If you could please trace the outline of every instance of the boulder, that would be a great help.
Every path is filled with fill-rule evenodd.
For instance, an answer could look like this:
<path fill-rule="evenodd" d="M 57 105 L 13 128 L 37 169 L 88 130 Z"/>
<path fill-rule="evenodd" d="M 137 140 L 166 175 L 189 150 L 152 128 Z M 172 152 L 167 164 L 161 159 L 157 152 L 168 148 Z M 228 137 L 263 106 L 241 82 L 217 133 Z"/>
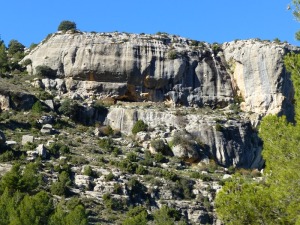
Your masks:
<path fill-rule="evenodd" d="M 40 144 L 36 149 L 37 154 L 40 156 L 41 156 L 42 159 L 45 159 L 47 156 L 47 151 L 44 145 L 45 144 Z"/>
<path fill-rule="evenodd" d="M 53 116 L 49 115 L 43 115 L 45 116 L 41 116 L 41 118 L 37 121 L 41 124 L 50 124 L 54 123 L 55 119 Z M 52 130 L 52 127 L 51 128 Z"/>
<path fill-rule="evenodd" d="M 175 156 L 184 160 L 188 162 L 195 162 L 199 160 L 200 159 L 200 155 L 197 149 L 197 148 L 192 145 L 186 146 L 188 145 L 186 145 L 179 144 L 172 147 L 172 151 L 174 155 Z"/>
<path fill-rule="evenodd" d="M 12 141 L 7 141 L 4 143 L 8 146 L 12 146 L 17 145 L 17 142 L 15 141 L 10 140 Z"/>
<path fill-rule="evenodd" d="M 143 132 L 138 132 L 135 136 L 136 141 L 140 142 L 141 143 L 145 142 L 146 141 L 150 140 L 150 134 L 149 136 L 148 132 L 145 132 L 141 131 Z"/>
<path fill-rule="evenodd" d="M 43 134 L 48 134 L 49 135 L 53 133 L 54 132 L 53 128 L 51 124 L 46 124 L 44 125 L 43 125 L 42 129 L 39 131 Z"/>
<path fill-rule="evenodd" d="M 23 135 L 22 138 L 22 143 L 21 141 L 22 145 L 25 145 L 27 143 L 33 143 L 34 141 L 34 136 L 30 135 Z"/>
<path fill-rule="evenodd" d="M 79 188 L 82 188 L 89 189 L 91 185 L 91 181 L 92 181 L 90 176 L 85 175 L 81 175 L 77 174 L 76 173 L 74 181 L 75 185 Z"/>
<path fill-rule="evenodd" d="M 44 102 L 51 110 L 55 110 L 55 108 L 54 103 L 52 99 L 48 99 L 50 100 L 45 100 Z"/>

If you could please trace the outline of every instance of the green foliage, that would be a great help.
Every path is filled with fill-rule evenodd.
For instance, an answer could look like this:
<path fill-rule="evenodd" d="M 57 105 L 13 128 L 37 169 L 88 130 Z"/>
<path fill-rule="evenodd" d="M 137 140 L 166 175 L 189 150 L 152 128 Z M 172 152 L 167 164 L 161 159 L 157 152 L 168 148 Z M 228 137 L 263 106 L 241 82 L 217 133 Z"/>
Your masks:
<path fill-rule="evenodd" d="M 8 150 L 6 151 L 2 153 L 1 152 L 0 158 L 0 162 L 8 162 L 14 160 L 15 158 L 14 152 L 10 150 Z"/>
<path fill-rule="evenodd" d="M 132 201 L 137 202 L 139 202 L 146 199 L 147 196 L 146 193 L 147 188 L 136 178 L 135 177 L 131 177 L 127 184 L 127 188 L 128 188 L 129 195 Z"/>
<path fill-rule="evenodd" d="M 46 77 L 51 78 L 55 77 L 56 73 L 53 69 L 48 66 L 44 65 L 40 65 L 36 67 L 35 70 L 36 75 L 41 77 L 44 78 Z"/>
<path fill-rule="evenodd" d="M 198 46 L 199 45 L 199 41 L 195 40 L 192 40 L 190 43 L 191 46 Z"/>
<path fill-rule="evenodd" d="M 64 224 L 69 225 L 75 225 L 73 224 L 80 225 L 86 225 L 88 224 L 87 215 L 85 209 L 82 205 L 77 205 L 74 210 L 70 211 L 70 212 L 66 217 L 65 219 L 66 223 Z"/>
<path fill-rule="evenodd" d="M 59 112 L 64 115 L 69 117 L 74 120 L 76 119 L 79 107 L 78 103 L 76 101 L 69 99 L 65 99 L 61 104 L 61 105 L 58 109 Z"/>
<path fill-rule="evenodd" d="M 147 130 L 148 126 L 143 120 L 138 120 L 134 125 L 132 129 L 132 133 L 135 134 L 139 133 L 137 132 L 145 131 Z"/>
<path fill-rule="evenodd" d="M 120 210 L 124 209 L 124 202 L 121 202 L 123 201 L 119 199 L 115 199 L 110 195 L 112 194 L 107 193 L 103 195 L 103 201 L 107 209 L 114 210 Z"/>
<path fill-rule="evenodd" d="M 167 55 L 168 59 L 174 60 L 175 59 L 178 57 L 177 52 L 174 50 L 170 50 Z"/>
<path fill-rule="evenodd" d="M 215 125 L 216 131 L 222 132 L 223 131 L 223 127 L 220 123 L 216 123 L 216 127 Z"/>
<path fill-rule="evenodd" d="M 23 61 L 23 65 L 26 66 L 31 65 L 32 64 L 32 60 L 31 59 L 27 59 Z"/>
<path fill-rule="evenodd" d="M 179 221 L 181 217 L 181 214 L 175 209 L 167 207 L 169 206 L 163 205 L 160 209 L 155 211 L 153 215 L 154 217 L 154 221 L 156 225 L 175 225 L 175 221 Z"/>
<path fill-rule="evenodd" d="M 151 139 L 150 145 L 158 152 L 162 153 L 164 155 L 169 155 L 171 156 L 172 154 L 171 150 L 168 145 L 166 145 L 163 139 L 153 139 L 152 141 Z"/>
<path fill-rule="evenodd" d="M 5 45 L 3 45 L 5 44 L 0 42 L 0 74 L 5 73 L 7 70 L 8 72 L 9 67 L 8 69 L 8 58 Z"/>
<path fill-rule="evenodd" d="M 70 209 L 70 211 L 68 212 L 63 209 L 61 205 L 57 205 L 59 206 L 57 207 L 54 214 L 50 217 L 48 225 L 72 225 L 76 224 L 82 225 L 86 225 L 88 224 L 87 215 L 86 211 L 83 205 L 79 204 Z"/>
<path fill-rule="evenodd" d="M 76 30 L 76 23 L 71 21 L 65 20 L 61 22 L 58 27 L 58 31 L 65 31 L 72 30 Z"/>
<path fill-rule="evenodd" d="M 29 47 L 30 51 L 31 51 L 39 45 L 35 43 L 32 43 Z"/>
<path fill-rule="evenodd" d="M 87 165 L 89 166 L 85 166 L 84 169 L 83 174 L 87 176 L 93 176 L 94 173 L 91 167 L 92 166 Z"/>
<path fill-rule="evenodd" d="M 123 222 L 122 225 L 146 225 L 148 221 L 148 214 L 145 208 L 141 206 L 136 206 L 138 207 L 131 208 L 128 212 L 126 216 L 126 218 Z"/>
<path fill-rule="evenodd" d="M 113 173 L 110 172 L 110 173 L 105 176 L 105 181 L 111 181 L 115 179 L 115 175 L 114 177 Z"/>
<path fill-rule="evenodd" d="M 12 167 L 10 171 L 5 174 L 2 178 L 0 184 L 0 191 L 3 192 L 6 188 L 12 193 L 16 192 L 17 191 L 26 192 L 30 192 L 37 188 L 39 184 L 39 176 L 37 172 L 38 170 L 38 165 L 34 163 L 30 163 L 24 168 L 23 172 L 20 164 L 16 164 Z"/>
<path fill-rule="evenodd" d="M 46 192 L 42 191 L 33 196 L 25 195 L 18 208 L 19 214 L 19 216 L 18 221 L 23 225 L 35 225 L 46 224 L 48 220 L 48 218 L 53 209 L 53 205 L 48 194 Z"/>
<path fill-rule="evenodd" d="M 41 114 L 44 110 L 45 112 L 45 107 L 42 103 L 41 101 L 37 101 L 33 104 L 32 108 L 32 112 L 37 114 Z"/>
<path fill-rule="evenodd" d="M 129 152 L 126 156 L 127 159 L 132 162 L 137 162 L 138 161 L 137 158 L 137 154 L 133 152 Z"/>
<path fill-rule="evenodd" d="M 60 174 L 57 182 L 55 182 L 52 184 L 50 189 L 52 194 L 62 196 L 67 195 L 69 190 L 69 186 L 71 185 L 71 181 L 69 173 L 65 171 L 61 171 L 63 172 Z"/>
<path fill-rule="evenodd" d="M 214 53 L 215 54 L 216 54 L 220 51 L 222 50 L 219 44 L 215 43 L 212 45 L 212 49 Z"/>
<path fill-rule="evenodd" d="M 55 143 L 51 143 L 48 149 L 48 153 L 49 152 L 51 156 L 53 156 L 57 158 L 61 155 L 59 154 L 69 154 L 70 152 L 70 148 L 66 145 L 60 142 L 53 142 Z"/>
<path fill-rule="evenodd" d="M 25 48 L 25 46 L 16 40 L 14 40 L 14 39 L 10 41 L 8 45 L 8 53 L 10 56 L 14 56 L 15 54 L 19 52 L 23 53 Z"/>
<path fill-rule="evenodd" d="M 107 151 L 111 152 L 113 148 L 113 140 L 110 138 L 101 138 L 103 139 L 99 139 L 98 144 L 99 147 Z"/>

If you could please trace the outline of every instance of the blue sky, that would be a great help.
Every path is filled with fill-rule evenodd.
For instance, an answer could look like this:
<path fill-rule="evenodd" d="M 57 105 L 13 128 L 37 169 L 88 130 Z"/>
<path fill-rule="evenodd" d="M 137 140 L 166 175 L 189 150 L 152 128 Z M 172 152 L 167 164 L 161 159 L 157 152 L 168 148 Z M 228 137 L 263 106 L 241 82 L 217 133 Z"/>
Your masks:
<path fill-rule="evenodd" d="M 53 0 L 49 1 L 33 0 L 24 1 L 18 0 L 1 1 L 0 26 L 0 31 L 1 37 L 7 45 L 10 39 L 15 39 L 28 46 L 32 43 L 38 43 L 50 33 L 56 32 L 59 23 L 63 20 L 70 20 L 76 22 L 78 29 L 84 31 L 94 31 L 101 32 L 122 31 L 132 33 L 155 33 L 159 31 L 182 36 L 197 40 L 210 42 L 211 43 L 216 42 L 220 43 L 237 39 L 259 38 L 265 40 L 271 40 L 278 38 L 283 41 L 287 41 L 292 44 L 299 45 L 300 42 L 296 41 L 293 34 L 300 28 L 300 23 L 293 18 L 292 13 L 286 9 L 291 0 L 253 0 L 249 1 L 241 0 L 131 0 L 87 0 L 83 1 L 75 0 Z"/>

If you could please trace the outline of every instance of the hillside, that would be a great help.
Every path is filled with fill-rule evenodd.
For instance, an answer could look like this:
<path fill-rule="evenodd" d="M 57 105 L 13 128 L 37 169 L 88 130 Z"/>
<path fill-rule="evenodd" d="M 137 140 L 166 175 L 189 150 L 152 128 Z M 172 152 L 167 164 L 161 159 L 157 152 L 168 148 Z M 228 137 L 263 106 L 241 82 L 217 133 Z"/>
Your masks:
<path fill-rule="evenodd" d="M 178 224 L 220 224 L 215 215 L 214 206 L 215 194 L 235 170 L 255 179 L 264 165 L 261 154 L 262 143 L 257 134 L 257 127 L 263 117 L 269 114 L 284 114 L 292 121 L 294 113 L 293 104 L 294 93 L 292 83 L 283 63 L 283 57 L 290 52 L 299 52 L 298 48 L 288 44 L 257 40 L 241 40 L 220 44 L 210 44 L 163 33 L 154 35 L 118 33 L 89 33 L 69 31 L 51 34 L 32 50 L 28 51 L 21 64 L 27 61 L 27 72 L 8 74 L 1 77 L 0 96 L 1 118 L 0 122 L 2 150 L 0 157 L 2 177 L 15 161 L 21 162 L 21 170 L 31 162 L 38 165 L 39 184 L 30 192 L 47 191 L 56 204 L 69 211 L 69 206 L 79 199 L 86 209 L 88 224 L 126 224 L 123 219 L 145 214 L 138 206 L 145 206 L 148 224 L 157 224 L 163 212 Z M 62 174 L 67 174 L 69 181 L 63 182 Z M 132 215 L 132 207 L 141 212 Z M 0 187 L 4 188 L 3 179 Z M 167 212 L 165 206 L 171 211 Z"/>

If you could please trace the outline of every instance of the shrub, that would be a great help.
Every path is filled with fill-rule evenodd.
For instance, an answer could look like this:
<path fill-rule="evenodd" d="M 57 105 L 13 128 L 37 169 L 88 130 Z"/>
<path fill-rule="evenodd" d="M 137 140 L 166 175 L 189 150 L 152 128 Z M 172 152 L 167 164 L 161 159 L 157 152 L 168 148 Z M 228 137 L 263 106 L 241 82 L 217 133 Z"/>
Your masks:
<path fill-rule="evenodd" d="M 124 202 L 121 202 L 123 201 L 119 199 L 115 199 L 111 197 L 111 194 L 107 193 L 103 195 L 103 201 L 106 207 L 107 208 L 111 210 L 122 210 L 124 207 Z"/>
<path fill-rule="evenodd" d="M 70 150 L 68 146 L 64 144 L 57 142 L 50 144 L 49 148 L 48 150 L 51 155 L 55 157 L 59 157 L 60 154 L 66 154 L 70 153 Z"/>
<path fill-rule="evenodd" d="M 167 58 L 173 60 L 177 58 L 177 52 L 175 50 L 170 50 L 172 51 L 169 51 L 167 56 L 169 57 Z"/>
<path fill-rule="evenodd" d="M 136 206 L 136 207 L 130 209 L 127 214 L 126 217 L 127 218 L 123 221 L 122 225 L 146 225 L 148 220 L 148 215 L 147 211 L 144 207 L 140 206 Z"/>
<path fill-rule="evenodd" d="M 132 129 L 132 133 L 135 134 L 136 134 L 141 131 L 146 131 L 148 127 L 149 126 L 145 123 L 144 122 L 143 120 L 138 120 L 134 125 Z"/>
<path fill-rule="evenodd" d="M 39 65 L 41 66 L 37 66 L 35 69 L 37 77 L 38 76 L 39 76 L 43 78 L 43 77 L 47 77 L 52 78 L 50 77 L 55 77 L 56 73 L 53 69 L 48 66 L 44 65 Z"/>
<path fill-rule="evenodd" d="M 223 128 L 221 124 L 217 123 L 215 127 L 216 127 L 216 131 L 222 132 L 223 130 Z"/>
<path fill-rule="evenodd" d="M 172 153 L 168 145 L 166 145 L 164 140 L 162 139 L 153 139 L 155 140 L 151 140 L 150 145 L 158 152 L 162 153 L 164 155 L 168 155 L 172 156 Z"/>
<path fill-rule="evenodd" d="M 222 50 L 219 44 L 215 43 L 214 43 L 212 47 L 212 49 L 214 53 L 215 54 L 216 54 L 220 51 Z"/>
<path fill-rule="evenodd" d="M 58 31 L 65 31 L 72 30 L 76 30 L 76 23 L 71 21 L 65 20 L 61 22 L 58 27 Z"/>
<path fill-rule="evenodd" d="M 98 143 L 99 147 L 105 150 L 110 152 L 111 151 L 112 151 L 113 144 L 113 140 L 110 138 L 103 138 L 99 140 Z"/>
<path fill-rule="evenodd" d="M 140 165 L 139 164 L 136 170 L 136 174 L 143 175 L 147 174 L 148 172 L 148 170 L 144 167 Z"/>
<path fill-rule="evenodd" d="M 7 162 L 11 161 L 15 158 L 13 152 L 11 151 L 7 151 L 3 153 L 0 155 L 0 162 Z"/>
<path fill-rule="evenodd" d="M 25 66 L 31 65 L 32 64 L 32 60 L 28 58 L 29 59 L 24 60 L 22 64 Z"/>
<path fill-rule="evenodd" d="M 93 176 L 93 171 L 91 167 L 92 166 L 85 166 L 84 169 L 83 174 L 87 176 Z"/>
<path fill-rule="evenodd" d="M 115 179 L 115 178 L 114 174 L 110 172 L 109 174 L 105 175 L 105 181 L 111 181 Z"/>
<path fill-rule="evenodd" d="M 199 42 L 200 41 L 194 40 L 193 39 L 190 43 L 191 46 L 198 46 Z"/>
<path fill-rule="evenodd" d="M 160 153 L 155 154 L 154 157 L 154 161 L 158 163 L 161 163 L 166 162 L 166 159 L 163 154 L 159 152 Z"/>
<path fill-rule="evenodd" d="M 61 105 L 58 109 L 58 111 L 62 114 L 66 116 L 68 116 L 72 119 L 75 119 L 77 115 L 79 107 L 78 103 L 70 99 L 65 99 L 61 104 Z"/>
<path fill-rule="evenodd" d="M 23 54 L 25 47 L 25 46 L 16 40 L 15 41 L 14 39 L 10 41 L 8 45 L 8 52 L 10 56 L 12 56 L 17 53 L 20 52 L 22 52 Z"/>
<path fill-rule="evenodd" d="M 32 112 L 35 113 L 39 114 L 43 112 L 45 109 L 45 105 L 44 107 L 41 101 L 37 101 L 33 104 L 32 108 Z"/>
<path fill-rule="evenodd" d="M 172 225 L 176 223 L 174 222 L 180 220 L 181 216 L 180 211 L 179 213 L 176 209 L 170 208 L 167 206 L 163 205 L 160 209 L 155 211 L 153 217 L 154 215 L 154 221 L 156 225 Z"/>
<path fill-rule="evenodd" d="M 133 152 L 129 152 L 126 156 L 127 159 L 132 162 L 137 162 L 137 154 Z"/>

